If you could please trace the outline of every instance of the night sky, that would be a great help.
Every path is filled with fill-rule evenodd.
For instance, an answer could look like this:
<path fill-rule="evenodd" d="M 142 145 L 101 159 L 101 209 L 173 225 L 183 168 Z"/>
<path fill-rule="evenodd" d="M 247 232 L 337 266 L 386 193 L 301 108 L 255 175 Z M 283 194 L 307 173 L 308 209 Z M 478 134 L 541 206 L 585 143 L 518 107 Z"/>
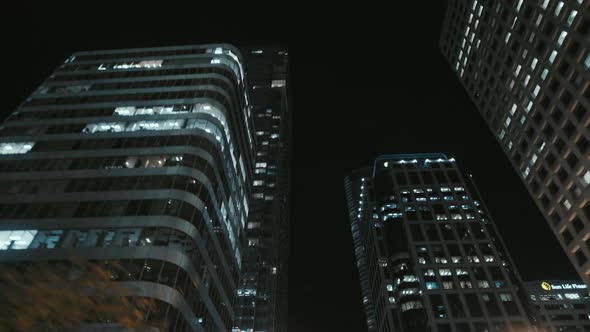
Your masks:
<path fill-rule="evenodd" d="M 199 1 L 190 5 L 167 2 L 142 2 L 132 6 L 109 3 L 82 6 L 79 2 L 70 6 L 63 4 L 42 7 L 25 4 L 4 12 L 2 23 L 3 49 L 4 115 L 12 110 L 73 52 L 85 50 L 225 42 L 241 45 L 255 43 L 277 43 L 289 49 L 294 137 L 292 209 L 289 301 L 290 331 L 365 331 L 365 327 L 343 187 L 343 178 L 352 170 L 369 165 L 378 154 L 394 153 L 445 152 L 455 157 L 464 168 L 472 174 L 524 280 L 576 278 L 575 273 L 548 226 L 498 144 L 438 49 L 438 39 L 446 5 L 444 1 L 398 1 L 368 8 L 349 7 L 329 8 L 310 7 L 293 8 L 276 3 L 268 8 L 231 8 L 234 4 L 222 3 L 216 7 L 203 7 Z"/>

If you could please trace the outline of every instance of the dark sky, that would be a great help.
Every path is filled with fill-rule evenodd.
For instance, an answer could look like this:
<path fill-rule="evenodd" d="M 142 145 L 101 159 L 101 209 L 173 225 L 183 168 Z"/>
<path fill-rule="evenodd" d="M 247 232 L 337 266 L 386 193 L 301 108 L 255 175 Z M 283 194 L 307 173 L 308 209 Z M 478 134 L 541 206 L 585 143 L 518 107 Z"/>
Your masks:
<path fill-rule="evenodd" d="M 82 50 L 225 42 L 240 44 L 268 42 L 279 43 L 289 48 L 292 104 L 294 113 L 293 208 L 291 234 L 290 279 L 290 331 L 365 331 L 363 315 L 344 198 L 343 179 L 351 170 L 368 165 L 380 153 L 446 152 L 455 156 L 466 170 L 471 172 L 524 280 L 568 278 L 577 277 L 543 218 L 489 130 L 438 50 L 438 39 L 445 8 L 445 1 L 398 1 L 368 8 L 340 6 L 336 8 L 303 7 L 295 8 L 274 3 L 271 7 L 235 8 L 233 4 L 223 3 L 216 7 L 203 7 L 201 3 L 143 2 L 132 5 L 117 3 L 99 3 L 82 7 L 80 2 L 70 4 L 32 5 L 24 3 L 4 12 L 1 24 L 3 40 L 2 80 L 6 85 L 3 93 L 5 112 L 10 112 L 71 53 Z"/>

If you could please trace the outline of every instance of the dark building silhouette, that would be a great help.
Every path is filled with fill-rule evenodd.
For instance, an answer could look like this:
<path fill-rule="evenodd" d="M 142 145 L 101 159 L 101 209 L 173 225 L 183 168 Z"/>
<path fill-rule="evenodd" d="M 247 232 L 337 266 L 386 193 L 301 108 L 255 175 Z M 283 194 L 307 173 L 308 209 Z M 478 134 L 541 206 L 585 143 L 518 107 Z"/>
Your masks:
<path fill-rule="evenodd" d="M 584 282 L 590 284 L 590 109 L 590 13 L 588 1 L 576 0 L 461 1 L 449 0 L 440 40 L 441 50 L 510 160 Z"/>
<path fill-rule="evenodd" d="M 383 155 L 375 160 L 373 167 L 357 171 L 345 179 L 346 194 L 362 295 L 369 331 L 523 331 L 532 329 L 535 319 L 526 299 L 520 278 L 471 178 L 460 169 L 455 160 L 442 153 L 423 154 Z"/>
<path fill-rule="evenodd" d="M 290 180 L 289 176 L 290 158 L 291 114 L 287 99 L 288 71 L 288 54 L 286 49 L 270 46 L 241 48 L 246 64 L 256 141 L 255 168 L 253 178 L 253 192 L 250 207 L 250 213 L 245 231 L 247 244 L 245 248 L 242 280 L 239 286 L 237 300 L 239 307 L 238 319 L 234 327 L 234 331 L 287 331 L 287 309 L 288 271 L 287 267 L 288 245 Z"/>

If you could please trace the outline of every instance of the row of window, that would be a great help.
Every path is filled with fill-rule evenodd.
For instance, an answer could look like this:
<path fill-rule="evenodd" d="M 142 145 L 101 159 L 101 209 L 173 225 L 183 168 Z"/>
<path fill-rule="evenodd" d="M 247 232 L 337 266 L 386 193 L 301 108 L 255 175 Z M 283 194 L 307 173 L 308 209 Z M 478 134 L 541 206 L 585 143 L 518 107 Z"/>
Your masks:
<path fill-rule="evenodd" d="M 482 293 L 448 294 L 432 294 L 427 297 L 431 304 L 435 319 L 445 319 L 452 318 L 459 319 L 468 317 L 477 318 L 485 317 L 487 311 L 487 316 L 491 318 L 502 317 L 506 315 L 511 316 L 520 316 L 521 314 L 516 301 L 511 293 L 504 292 L 500 293 L 490 292 Z"/>
<path fill-rule="evenodd" d="M 205 137 L 193 136 L 187 136 L 168 135 L 164 136 L 136 137 L 109 138 L 103 139 L 44 141 L 35 143 L 33 148 L 32 146 L 29 151 L 40 152 L 70 151 L 81 150 L 90 150 L 116 148 L 134 148 L 182 145 L 190 145 L 204 149 L 209 152 L 216 159 L 216 165 L 225 165 L 221 162 L 229 160 L 227 158 L 221 159 L 218 149 L 215 144 Z M 237 185 L 237 169 L 235 175 L 233 172 L 225 173 L 224 179 L 228 179 L 232 191 L 227 190 L 226 193 L 235 192 L 243 192 L 243 187 Z M 242 187 L 242 191 L 237 189 Z M 24 144 L 32 144 L 30 143 L 21 143 Z M 236 200 L 241 201 L 241 199 Z"/>
<path fill-rule="evenodd" d="M 191 193 L 198 197 L 205 202 L 210 202 L 212 198 L 206 198 L 205 196 L 210 194 L 207 187 L 202 183 L 188 176 L 170 175 L 155 175 L 153 176 L 134 176 L 112 177 L 84 178 L 45 180 L 27 180 L 0 182 L 0 194 L 30 194 L 84 192 L 132 191 L 139 190 L 175 189 Z"/>
<path fill-rule="evenodd" d="M 123 78 L 135 78 L 157 76 L 174 76 L 200 74 L 218 74 L 223 76 L 232 81 L 233 79 L 233 74 L 229 68 L 208 66 L 201 66 L 197 67 L 169 68 L 153 69 L 146 71 L 138 71 L 134 70 L 124 71 L 98 71 L 90 73 L 62 72 L 58 72 L 47 81 L 50 82 L 76 81 L 95 80 L 120 79 Z"/>
<path fill-rule="evenodd" d="M 108 53 L 86 54 L 76 55 L 73 61 L 86 61 L 107 60 L 111 59 L 132 58 L 155 57 L 160 57 L 170 55 L 177 56 L 181 55 L 198 54 L 204 54 L 207 50 L 204 48 L 178 48 L 180 49 L 160 50 L 126 50 L 123 52 L 112 53 Z"/>
<path fill-rule="evenodd" d="M 183 297 L 196 316 L 201 318 L 198 322 L 205 328 L 210 328 L 207 330 L 215 331 L 215 325 L 210 311 L 216 307 L 222 309 L 221 298 L 215 287 L 210 286 L 208 290 L 212 300 L 216 306 L 211 307 L 206 305 L 199 294 L 198 289 L 184 269 L 175 264 L 165 261 L 150 259 L 124 259 L 122 260 L 113 260 L 91 261 L 90 264 L 98 264 L 100 268 L 106 270 L 110 275 L 110 279 L 114 281 L 142 281 L 159 283 L 176 289 Z M 63 276 L 64 279 L 70 279 L 74 276 L 81 276 L 81 271 L 74 266 L 68 270 L 72 277 Z M 7 269 L 11 268 L 22 269 L 26 272 L 27 267 L 23 264 L 4 265 L 3 268 Z M 223 318 L 230 318 L 227 309 L 219 313 Z M 203 271 L 203 279 L 209 284 L 208 278 L 207 271 Z M 57 261 L 50 262 L 55 265 L 59 265 L 62 262 Z M 69 262 L 63 262 L 64 266 L 70 266 Z"/>
<path fill-rule="evenodd" d="M 122 94 L 100 95 L 91 95 L 45 98 L 38 98 L 26 101 L 22 107 L 37 106 L 63 105 L 78 104 L 101 103 L 116 103 L 141 100 L 142 101 L 154 100 L 173 99 L 210 98 L 220 102 L 227 110 L 234 109 L 232 101 L 224 94 L 215 90 L 211 87 L 207 87 L 210 89 L 189 90 L 183 89 L 176 89 L 173 91 L 150 92 Z"/>
<path fill-rule="evenodd" d="M 116 90 L 127 89 L 159 88 L 166 87 L 194 86 L 215 85 L 221 86 L 225 90 L 230 91 L 235 87 L 228 85 L 227 81 L 215 78 L 203 78 L 181 79 L 176 77 L 174 78 L 163 78 L 146 81 L 146 80 L 128 82 L 98 83 L 92 83 L 85 84 L 73 83 L 68 85 L 52 86 L 41 89 L 38 93 L 38 95 L 44 95 L 56 93 L 79 93 L 91 91 Z"/>
<path fill-rule="evenodd" d="M 508 285 L 500 266 L 488 266 L 479 265 L 470 267 L 467 266 L 448 268 L 431 268 L 423 270 L 423 277 L 425 282 L 424 286 L 426 290 L 438 290 L 467 289 L 477 288 L 481 289 L 492 288 L 506 288 Z"/>
<path fill-rule="evenodd" d="M 99 229 L 77 229 L 27 230 L 0 231 L 0 250 L 39 249 L 70 248 L 89 248 L 130 247 L 161 246 L 178 250 L 187 254 L 197 271 L 197 275 L 202 279 L 204 270 L 200 268 L 206 264 L 195 241 L 186 234 L 175 229 L 160 227 L 146 227 L 144 228 L 121 228 Z M 230 280 L 226 279 L 224 272 L 220 270 L 221 266 L 216 263 L 214 267 L 228 298 L 233 298 L 233 285 L 237 284 L 238 279 Z M 207 233 L 203 233 L 203 239 L 208 255 L 215 263 L 214 254 L 213 241 L 207 241 Z"/>
<path fill-rule="evenodd" d="M 469 241 L 475 241 L 488 240 L 482 225 L 480 222 L 469 223 L 461 222 L 455 223 L 413 223 L 408 225 L 411 237 L 414 242 L 421 242 L 426 241 L 430 243 L 443 241 L 447 242 L 452 241 L 458 241 L 462 242 Z"/>
<path fill-rule="evenodd" d="M 492 263 L 498 261 L 491 243 L 462 243 L 458 244 L 452 243 L 448 243 L 445 245 L 417 245 L 415 248 L 419 264 L 429 264 L 433 263 L 438 264 L 459 264 L 467 262 L 470 263 Z"/>
<path fill-rule="evenodd" d="M 95 201 L 55 202 L 10 204 L 0 204 L 0 217 L 6 219 L 66 218 L 101 217 L 146 216 L 155 216 L 160 215 L 178 217 L 192 223 L 202 235 L 209 233 L 209 227 L 215 228 L 220 226 L 220 221 L 218 216 L 200 210 L 187 202 L 171 199 L 145 199 L 140 200 Z M 230 239 L 226 240 L 222 232 L 214 232 L 227 263 L 232 262 L 234 258 L 233 250 L 230 249 Z M 210 258 L 215 259 L 220 255 L 212 254 Z M 228 229 L 229 237 L 233 236 L 232 231 Z M 240 262 L 239 253 L 236 253 L 236 259 Z M 225 265 L 233 269 L 233 263 Z M 209 222 L 213 226 L 206 226 Z M 238 273 L 233 270 L 232 274 Z"/>

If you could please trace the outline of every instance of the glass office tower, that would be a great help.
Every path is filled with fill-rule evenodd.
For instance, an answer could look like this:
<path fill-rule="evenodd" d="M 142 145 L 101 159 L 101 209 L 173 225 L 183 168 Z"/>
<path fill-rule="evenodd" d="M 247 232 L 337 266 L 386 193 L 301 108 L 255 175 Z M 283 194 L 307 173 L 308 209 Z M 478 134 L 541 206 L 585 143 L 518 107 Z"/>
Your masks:
<path fill-rule="evenodd" d="M 288 52 L 279 46 L 263 46 L 241 48 L 246 64 L 256 141 L 255 168 L 253 178 L 253 193 L 250 206 L 250 212 L 245 231 L 246 243 L 243 262 L 242 279 L 238 289 L 238 319 L 234 325 L 234 331 L 287 331 L 287 272 L 289 216 L 289 185 L 291 117 L 287 94 L 288 74 Z"/>
<path fill-rule="evenodd" d="M 470 176 L 462 172 L 455 160 L 442 153 L 426 154 L 383 155 L 375 160 L 373 167 L 357 171 L 345 179 L 345 187 L 363 302 L 369 331 L 534 331 L 535 318 L 527 303 L 520 278 Z"/>
<path fill-rule="evenodd" d="M 545 280 L 539 281 L 524 282 L 525 287 L 529 296 L 530 301 L 536 308 L 539 313 L 539 317 L 543 322 L 547 332 L 576 331 L 590 331 L 590 295 L 586 285 L 579 280 Z"/>
<path fill-rule="evenodd" d="M 169 322 L 169 331 L 229 331 L 237 316 L 235 297 L 244 255 L 245 228 L 248 218 L 256 148 L 251 107 L 241 53 L 230 44 L 208 45 L 83 52 L 72 55 L 28 98 L 2 124 L 0 135 L 0 261 L 4 266 L 26 262 L 59 261 L 74 255 L 96 262 L 120 262 L 129 273 L 116 275 L 116 280 L 123 282 L 137 292 L 130 295 L 157 299 L 159 310 L 150 316 Z"/>
<path fill-rule="evenodd" d="M 583 280 L 590 285 L 590 129 L 590 41 L 590 2 L 579 0 L 458 1 L 450 0 L 439 45 L 443 53 L 499 142 Z"/>

